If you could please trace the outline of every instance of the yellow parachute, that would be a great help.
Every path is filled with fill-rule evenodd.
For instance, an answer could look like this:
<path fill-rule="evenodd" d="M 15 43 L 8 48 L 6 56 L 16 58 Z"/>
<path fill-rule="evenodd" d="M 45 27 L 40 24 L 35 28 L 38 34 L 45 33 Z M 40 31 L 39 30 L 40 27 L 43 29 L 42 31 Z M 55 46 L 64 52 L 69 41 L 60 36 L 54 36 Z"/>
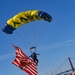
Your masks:
<path fill-rule="evenodd" d="M 51 22 L 52 21 L 52 17 L 47 13 L 42 11 L 36 10 L 28 10 L 30 11 L 22 12 L 21 12 L 16 15 L 8 20 L 4 26 L 3 25 L 2 31 L 8 34 L 12 34 L 14 30 L 18 28 L 18 27 L 23 25 L 24 24 L 37 20 L 42 20 L 42 19 L 46 21 Z"/>

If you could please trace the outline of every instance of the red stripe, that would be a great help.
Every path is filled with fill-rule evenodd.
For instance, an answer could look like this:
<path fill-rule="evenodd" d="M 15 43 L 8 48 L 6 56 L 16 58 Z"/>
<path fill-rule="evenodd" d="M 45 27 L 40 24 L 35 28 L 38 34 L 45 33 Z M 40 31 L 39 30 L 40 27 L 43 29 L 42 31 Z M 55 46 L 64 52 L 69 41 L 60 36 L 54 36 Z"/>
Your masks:
<path fill-rule="evenodd" d="M 23 61 L 26 61 L 27 58 L 27 62 L 33 62 L 31 63 L 33 64 L 27 65 L 20 69 L 26 72 L 30 75 L 38 75 L 37 68 L 36 67 L 36 63 L 32 60 L 25 54 L 24 54 L 20 48 L 15 46 L 14 46 L 16 50 L 15 55 L 16 53 L 16 57 L 12 63 L 19 67 L 20 66 L 21 66 L 20 62 L 21 58 L 24 58 Z M 25 67 L 25 68 L 24 69 L 24 67 Z"/>

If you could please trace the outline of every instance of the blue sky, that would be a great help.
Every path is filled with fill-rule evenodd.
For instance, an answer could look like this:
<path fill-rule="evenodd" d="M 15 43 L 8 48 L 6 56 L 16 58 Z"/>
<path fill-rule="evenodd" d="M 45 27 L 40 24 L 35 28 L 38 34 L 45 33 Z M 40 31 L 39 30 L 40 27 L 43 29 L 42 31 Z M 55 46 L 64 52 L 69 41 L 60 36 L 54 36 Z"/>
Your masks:
<path fill-rule="evenodd" d="M 63 61 L 69 57 L 75 57 L 75 0 L 15 0 L 1 0 L 0 3 L 0 10 L 1 8 L 0 15 L 0 71 L 0 75 L 26 75 L 28 74 L 24 72 L 15 66 L 10 63 L 14 60 L 15 56 L 15 51 L 13 47 L 12 48 L 11 43 L 20 47 L 23 51 L 25 53 L 29 56 L 31 54 L 29 50 L 30 47 L 34 45 L 36 45 L 37 49 L 36 52 L 41 54 L 38 56 L 39 62 L 38 69 L 39 75 L 46 75 L 48 73 L 54 72 L 63 62 Z M 5 34 L 2 30 L 3 25 L 5 24 L 7 20 L 20 12 L 30 10 L 35 10 L 35 9 L 44 11 L 48 13 L 52 16 L 53 19 L 52 22 L 49 23 L 43 20 L 32 22 L 22 26 L 15 30 L 13 34 L 11 35 Z"/>

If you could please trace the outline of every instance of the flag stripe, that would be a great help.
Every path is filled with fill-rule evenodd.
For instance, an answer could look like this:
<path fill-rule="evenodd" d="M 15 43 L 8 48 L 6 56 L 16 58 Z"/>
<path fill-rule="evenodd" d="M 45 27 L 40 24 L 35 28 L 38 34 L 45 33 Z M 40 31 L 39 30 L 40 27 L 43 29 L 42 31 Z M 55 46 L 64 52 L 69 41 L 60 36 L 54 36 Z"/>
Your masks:
<path fill-rule="evenodd" d="M 16 52 L 15 50 L 16 57 L 12 63 L 13 64 L 20 68 L 20 69 L 24 71 L 30 75 L 38 75 L 37 68 L 36 67 L 36 63 L 32 60 L 25 54 L 24 54 L 20 48 L 15 46 L 14 45 Z M 28 63 L 28 62 L 32 64 L 28 64 L 27 66 L 27 64 L 22 66 L 22 63 L 21 65 L 20 61 Z"/>

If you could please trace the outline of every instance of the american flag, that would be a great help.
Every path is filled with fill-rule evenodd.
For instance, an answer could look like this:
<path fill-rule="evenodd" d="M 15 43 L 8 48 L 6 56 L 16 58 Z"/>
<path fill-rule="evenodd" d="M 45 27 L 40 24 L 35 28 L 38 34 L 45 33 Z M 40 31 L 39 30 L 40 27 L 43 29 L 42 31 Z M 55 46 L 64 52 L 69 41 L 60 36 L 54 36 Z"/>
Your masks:
<path fill-rule="evenodd" d="M 36 63 L 25 54 L 23 52 L 19 47 L 15 46 L 12 44 L 16 51 L 16 53 L 15 51 L 16 57 L 12 63 L 13 64 L 20 68 L 22 70 L 26 72 L 27 73 L 29 74 L 27 75 L 38 75 L 37 66 L 36 68 Z"/>

